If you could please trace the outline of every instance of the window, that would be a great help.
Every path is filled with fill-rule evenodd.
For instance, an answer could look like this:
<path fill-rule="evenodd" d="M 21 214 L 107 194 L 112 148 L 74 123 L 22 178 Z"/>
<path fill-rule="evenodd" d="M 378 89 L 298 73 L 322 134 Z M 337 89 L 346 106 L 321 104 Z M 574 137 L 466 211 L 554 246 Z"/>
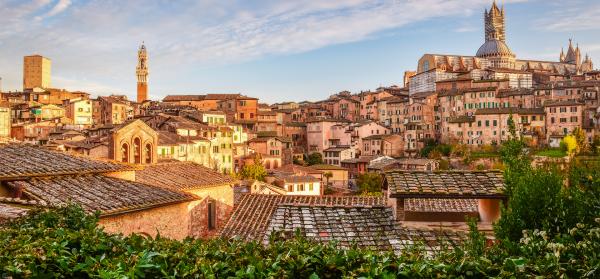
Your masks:
<path fill-rule="evenodd" d="M 493 126 L 496 127 L 497 125 L 497 120 L 493 120 Z"/>
<path fill-rule="evenodd" d="M 208 202 L 207 206 L 208 224 L 208 228 L 209 230 L 213 230 L 216 229 L 216 206 L 215 202 L 211 200 L 211 201 Z"/>
<path fill-rule="evenodd" d="M 489 120 L 485 120 L 485 126 L 488 127 L 489 127 L 489 123 L 490 125 Z"/>
<path fill-rule="evenodd" d="M 298 191 L 304 191 L 304 184 L 300 183 L 302 184 L 298 184 Z"/>
<path fill-rule="evenodd" d="M 314 190 L 313 183 L 310 183 L 309 186 L 309 191 L 313 191 Z"/>

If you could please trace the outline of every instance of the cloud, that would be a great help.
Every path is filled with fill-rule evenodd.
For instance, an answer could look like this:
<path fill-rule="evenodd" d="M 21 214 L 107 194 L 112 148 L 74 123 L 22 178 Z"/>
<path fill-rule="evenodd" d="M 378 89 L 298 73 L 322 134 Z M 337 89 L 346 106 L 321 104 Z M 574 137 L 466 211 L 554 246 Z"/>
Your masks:
<path fill-rule="evenodd" d="M 182 0 L 176 1 L 152 0 L 92 0 L 74 5 L 68 0 L 60 0 L 53 5 L 50 0 L 0 2 L 0 23 L 8 23 L 0 31 L 0 39 L 3 43 L 0 53 L 0 62 L 20 63 L 21 56 L 33 53 L 40 53 L 53 59 L 53 72 L 62 75 L 65 79 L 55 79 L 55 86 L 66 86 L 66 77 L 85 76 L 97 91 L 104 90 L 100 83 L 112 84 L 104 88 L 122 87 L 122 91 L 131 90 L 135 84 L 134 73 L 137 47 L 143 39 L 149 48 L 151 79 L 153 74 L 166 76 L 168 72 L 181 72 L 255 60 L 266 56 L 295 54 L 333 45 L 373 39 L 386 31 L 440 17 L 468 16 L 490 5 L 490 0 L 368 0 L 324 1 L 304 0 L 288 1 L 270 0 L 256 1 Z M 5 83 L 19 89 L 20 71 L 10 71 L 17 66 L 0 63 L 0 72 L 9 72 Z M 36 16 L 44 18 L 55 16 L 62 16 L 31 23 L 29 19 Z M 19 58 L 2 62 L 2 56 Z M 12 19 L 3 19 L 12 13 L 17 13 Z"/>
<path fill-rule="evenodd" d="M 72 3 L 71 0 L 59 0 L 56 4 L 45 16 L 46 17 L 51 17 L 56 15 L 62 12 L 68 8 Z"/>
<path fill-rule="evenodd" d="M 542 20 L 537 20 L 535 26 L 538 26 L 542 30 L 563 32 L 568 30 L 568 32 L 586 30 L 600 30 L 600 17 L 597 15 L 600 14 L 600 4 L 596 3 L 597 4 L 579 3 L 575 2 L 570 4 L 567 8 L 563 7 L 552 12 L 545 16 Z"/>

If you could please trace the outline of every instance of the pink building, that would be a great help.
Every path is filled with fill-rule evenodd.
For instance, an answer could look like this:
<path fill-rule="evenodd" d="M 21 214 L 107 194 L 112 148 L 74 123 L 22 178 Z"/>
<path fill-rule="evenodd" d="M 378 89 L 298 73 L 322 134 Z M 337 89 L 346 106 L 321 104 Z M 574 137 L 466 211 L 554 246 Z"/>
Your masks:
<path fill-rule="evenodd" d="M 558 144 L 550 141 L 556 141 L 557 137 L 555 136 L 563 136 L 569 134 L 577 127 L 582 127 L 583 121 L 584 104 L 580 102 L 572 100 L 565 101 L 558 101 L 545 104 L 544 109 L 546 113 L 546 121 L 548 144 L 555 146 Z M 551 140 L 552 137 L 555 140 Z"/>

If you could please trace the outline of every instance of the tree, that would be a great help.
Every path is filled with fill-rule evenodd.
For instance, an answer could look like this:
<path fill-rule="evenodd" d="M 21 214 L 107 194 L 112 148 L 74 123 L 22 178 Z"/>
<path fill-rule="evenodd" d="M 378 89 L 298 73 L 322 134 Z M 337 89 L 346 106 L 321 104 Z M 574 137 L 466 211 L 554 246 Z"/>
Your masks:
<path fill-rule="evenodd" d="M 368 172 L 358 176 L 357 181 L 357 185 L 360 191 L 364 194 L 377 193 L 381 193 L 382 189 L 382 178 L 380 174 L 372 172 Z"/>
<path fill-rule="evenodd" d="M 572 156 L 576 154 L 578 150 L 578 146 L 576 137 L 572 135 L 567 135 L 562 139 L 561 144 L 561 148 L 565 151 L 566 151 L 568 156 Z"/>
<path fill-rule="evenodd" d="M 308 165 L 312 165 L 321 164 L 323 163 L 322 154 L 318 152 L 313 152 L 308 156 L 306 161 Z"/>
<path fill-rule="evenodd" d="M 333 176 L 332 172 L 325 172 L 324 174 L 323 172 L 323 177 L 327 178 L 326 179 L 326 186 L 330 185 L 329 184 L 329 180 L 332 176 L 333 178 Z"/>
<path fill-rule="evenodd" d="M 244 165 L 242 169 L 239 174 L 240 178 L 245 179 L 252 179 L 262 181 L 264 181 L 264 179 L 267 174 L 265 167 L 262 165 L 262 161 L 260 155 L 256 154 L 258 155 L 255 155 L 253 163 L 251 164 Z"/>
<path fill-rule="evenodd" d="M 577 144 L 576 153 L 577 154 L 585 153 L 585 152 L 589 151 L 589 146 L 586 137 L 585 133 L 580 127 L 576 127 L 571 133 L 575 138 Z"/>
<path fill-rule="evenodd" d="M 519 177 L 521 173 L 525 173 L 531 169 L 531 161 L 526 151 L 526 144 L 517 134 L 516 127 L 511 113 L 508 119 L 509 136 L 507 141 L 505 141 L 500 150 L 501 158 L 505 166 L 504 176 L 507 184 L 507 194 L 510 194 L 512 186 Z"/>

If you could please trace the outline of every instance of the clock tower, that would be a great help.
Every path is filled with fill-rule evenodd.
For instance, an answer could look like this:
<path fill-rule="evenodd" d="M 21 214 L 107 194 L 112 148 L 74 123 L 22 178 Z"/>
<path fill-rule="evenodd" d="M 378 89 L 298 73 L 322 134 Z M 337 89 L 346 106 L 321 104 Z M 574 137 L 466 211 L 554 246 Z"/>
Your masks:
<path fill-rule="evenodd" d="M 148 75 L 147 58 L 147 54 L 145 46 L 143 42 L 138 51 L 138 63 L 136 68 L 137 84 L 137 102 L 140 103 L 148 99 L 148 94 L 147 81 Z"/>

